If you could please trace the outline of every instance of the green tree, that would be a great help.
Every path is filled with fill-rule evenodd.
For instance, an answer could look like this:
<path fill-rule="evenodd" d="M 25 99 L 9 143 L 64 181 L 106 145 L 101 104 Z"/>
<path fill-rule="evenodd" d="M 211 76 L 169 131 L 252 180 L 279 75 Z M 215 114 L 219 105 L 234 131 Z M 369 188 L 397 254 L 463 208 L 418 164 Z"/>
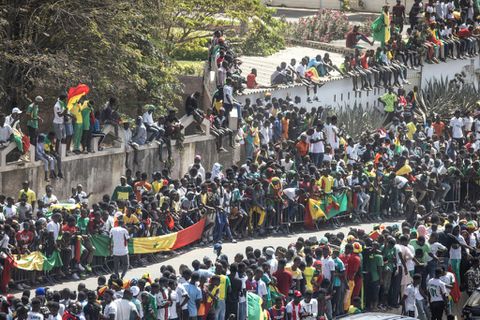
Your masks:
<path fill-rule="evenodd" d="M 97 0 L 85 0 L 80 2 L 75 0 L 54 1 L 50 0 L 7 0 L 0 7 L 0 100 L 9 104 L 18 104 L 24 102 L 26 96 L 37 87 L 61 90 L 84 81 L 92 87 L 92 94 L 113 94 L 142 104 L 148 101 L 168 106 L 178 95 L 181 91 L 172 63 L 166 51 L 166 43 L 152 37 L 156 33 L 155 22 L 158 17 L 151 9 L 151 4 L 155 1 Z"/>

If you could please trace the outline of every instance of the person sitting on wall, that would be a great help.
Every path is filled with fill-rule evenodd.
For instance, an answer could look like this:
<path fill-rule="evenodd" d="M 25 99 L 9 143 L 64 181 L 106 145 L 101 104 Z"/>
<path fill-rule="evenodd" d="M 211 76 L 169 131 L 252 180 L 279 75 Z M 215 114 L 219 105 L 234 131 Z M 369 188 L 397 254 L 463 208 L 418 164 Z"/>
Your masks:
<path fill-rule="evenodd" d="M 346 34 L 346 47 L 352 49 L 363 49 L 365 48 L 357 43 L 361 40 L 368 43 L 371 46 L 373 46 L 374 42 L 369 40 L 367 36 L 360 32 L 359 31 L 359 27 L 360 26 L 356 25 Z"/>
<path fill-rule="evenodd" d="M 200 100 L 201 96 L 200 92 L 197 91 L 188 96 L 185 102 L 185 111 L 187 116 L 188 116 L 192 115 L 195 121 L 196 126 L 198 131 L 202 133 L 204 133 L 203 128 L 202 130 L 201 125 L 205 117 L 203 109 L 200 106 Z"/>
<path fill-rule="evenodd" d="M 143 118 L 140 116 L 138 116 L 135 122 L 136 127 L 135 128 L 132 135 L 131 140 L 129 144 L 133 148 L 134 152 L 134 163 L 138 165 L 137 156 L 137 151 L 139 147 L 139 146 L 144 145 L 147 141 L 147 130 L 143 122 Z"/>

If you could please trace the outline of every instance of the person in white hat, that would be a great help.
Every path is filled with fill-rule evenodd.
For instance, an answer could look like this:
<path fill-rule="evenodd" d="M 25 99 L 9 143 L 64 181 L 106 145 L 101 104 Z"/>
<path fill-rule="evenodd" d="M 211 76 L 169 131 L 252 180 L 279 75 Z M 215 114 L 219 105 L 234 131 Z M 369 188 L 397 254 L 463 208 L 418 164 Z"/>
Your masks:
<path fill-rule="evenodd" d="M 12 128 L 13 132 L 12 138 L 16 145 L 18 150 L 24 154 L 21 158 L 20 160 L 29 160 L 26 158 L 24 159 L 25 154 L 22 141 L 23 134 L 19 125 L 20 123 L 20 117 L 22 113 L 22 112 L 18 107 L 14 107 L 12 110 L 11 114 L 5 117 L 5 124 L 7 124 Z"/>
<path fill-rule="evenodd" d="M 41 96 L 37 96 L 36 98 L 35 96 L 35 101 L 28 106 L 26 112 L 28 119 L 27 123 L 28 135 L 30 139 L 30 143 L 34 145 L 36 145 L 38 126 L 39 120 L 43 122 L 43 120 L 39 115 L 39 109 L 40 105 L 44 102 L 43 98 Z"/>
<path fill-rule="evenodd" d="M 19 130 L 18 126 L 19 124 L 20 114 L 21 116 L 22 112 L 18 107 L 14 107 L 12 110 L 10 115 L 6 116 L 5 123 L 18 130 Z"/>

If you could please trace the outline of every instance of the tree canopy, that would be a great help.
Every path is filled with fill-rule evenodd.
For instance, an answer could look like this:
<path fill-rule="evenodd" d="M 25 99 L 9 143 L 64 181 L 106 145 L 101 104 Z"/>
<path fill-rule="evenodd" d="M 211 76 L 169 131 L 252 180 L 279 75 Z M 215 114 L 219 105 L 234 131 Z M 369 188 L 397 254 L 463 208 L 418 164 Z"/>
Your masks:
<path fill-rule="evenodd" d="M 176 48 L 198 38 L 210 35 L 212 30 L 219 28 L 235 29 L 242 23 L 249 23 L 253 17 L 270 17 L 268 9 L 261 4 L 260 0 L 239 0 L 235 1 L 213 0 L 4 0 L 0 5 L 0 103 L 8 106 L 19 105 L 32 98 L 32 93 L 41 94 L 41 90 L 58 92 L 81 82 L 91 85 L 93 95 L 114 95 L 141 103 L 149 102 L 168 107 L 181 91 L 171 54 Z"/>

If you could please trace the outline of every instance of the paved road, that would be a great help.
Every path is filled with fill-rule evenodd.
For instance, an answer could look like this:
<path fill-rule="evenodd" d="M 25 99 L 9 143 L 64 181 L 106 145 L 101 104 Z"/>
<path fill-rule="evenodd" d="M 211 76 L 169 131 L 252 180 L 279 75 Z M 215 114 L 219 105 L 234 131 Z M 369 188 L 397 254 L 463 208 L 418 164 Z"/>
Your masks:
<path fill-rule="evenodd" d="M 295 241 L 299 237 L 306 239 L 315 235 L 319 239 L 327 232 L 337 232 L 341 231 L 346 234 L 350 229 L 351 225 L 334 230 L 328 229 L 317 231 L 296 233 L 288 236 L 273 236 L 265 238 L 257 238 L 249 240 L 240 241 L 236 244 L 230 243 L 223 243 L 223 252 L 228 256 L 229 261 L 233 261 L 234 255 L 239 252 L 244 253 L 247 246 L 260 249 L 268 245 L 275 246 L 287 246 Z M 148 272 L 154 278 L 160 276 L 160 267 L 165 264 L 171 264 L 177 271 L 181 264 L 185 264 L 191 267 L 191 262 L 196 259 L 202 260 L 204 256 L 208 256 L 213 259 L 216 257 L 211 246 L 209 247 L 199 247 L 190 249 L 183 252 L 173 254 L 161 263 L 154 264 L 141 268 L 136 268 L 129 270 L 126 276 L 127 279 L 136 278 L 140 278 L 144 273 Z M 53 290 L 60 290 L 64 288 L 69 288 L 76 291 L 79 282 L 84 282 L 87 288 L 96 288 L 97 284 L 96 276 L 80 281 L 71 281 L 49 287 Z M 362 228 L 369 232 L 373 226 L 372 222 L 367 224 L 361 224 L 354 226 L 357 228 Z M 400 223 L 398 221 L 391 221 L 386 224 Z M 21 293 L 17 293 L 16 296 L 20 296 Z"/>

